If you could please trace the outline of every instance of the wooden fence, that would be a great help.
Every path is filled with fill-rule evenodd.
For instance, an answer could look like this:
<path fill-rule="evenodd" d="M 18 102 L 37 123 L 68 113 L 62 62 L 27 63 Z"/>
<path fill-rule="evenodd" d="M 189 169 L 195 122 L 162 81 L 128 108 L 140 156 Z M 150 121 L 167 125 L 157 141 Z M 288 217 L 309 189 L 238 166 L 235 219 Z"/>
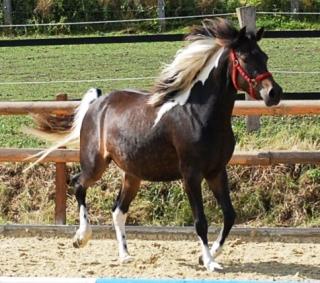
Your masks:
<path fill-rule="evenodd" d="M 282 163 L 289 164 L 301 163 L 302 164 L 320 164 L 320 151 L 269 151 L 255 152 L 251 151 L 249 152 L 235 152 L 230 162 L 231 165 L 239 164 L 240 165 L 273 165 Z M 279 105 L 271 107 L 266 107 L 263 101 L 236 101 L 235 106 L 233 111 L 233 115 L 302 115 L 311 114 L 320 115 L 320 100 L 293 100 L 291 101 L 282 101 Z M 66 162 L 79 162 L 79 150 L 59 149 L 54 151 L 41 161 L 44 162 L 52 162 L 56 163 L 56 181 L 55 220 L 56 224 L 65 224 L 66 220 L 66 197 L 67 183 Z M 59 115 L 65 115 L 73 113 L 75 108 L 79 105 L 78 101 L 44 101 L 40 102 L 0 102 L 0 115 L 26 115 L 32 113 L 51 113 Z M 30 157 L 39 152 L 41 149 L 27 149 L 5 148 L 0 148 L 0 162 L 28 162 L 36 160 Z"/>
<path fill-rule="evenodd" d="M 320 100 L 282 100 L 279 105 L 271 107 L 266 107 L 264 101 L 236 101 L 233 111 L 233 116 L 252 115 L 320 115 Z M 26 115 L 32 113 L 50 113 L 60 115 L 67 115 L 73 113 L 74 109 L 79 105 L 80 101 L 43 101 L 31 102 L 28 101 L 24 102 L 0 102 L 0 115 Z"/>
<path fill-rule="evenodd" d="M 279 164 L 320 164 L 320 151 L 287 151 L 283 150 L 281 151 L 239 151 L 234 153 L 229 163 L 231 165 L 258 165 L 267 166 Z M 6 148 L 0 148 L 0 162 L 29 162 L 37 160 L 32 155 L 39 153 L 42 149 L 28 149 Z M 73 149 L 57 149 L 44 158 L 40 163 L 52 162 L 56 163 L 79 162 L 79 150 Z"/>

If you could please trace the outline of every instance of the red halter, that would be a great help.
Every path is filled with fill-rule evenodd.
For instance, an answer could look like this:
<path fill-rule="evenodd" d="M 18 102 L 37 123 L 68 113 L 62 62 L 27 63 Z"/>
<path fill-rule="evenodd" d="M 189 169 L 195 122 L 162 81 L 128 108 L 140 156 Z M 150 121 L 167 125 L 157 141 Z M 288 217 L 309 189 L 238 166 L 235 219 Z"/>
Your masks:
<path fill-rule="evenodd" d="M 258 75 L 254 78 L 251 78 L 249 74 L 246 71 L 240 64 L 235 51 L 236 50 L 232 49 L 230 55 L 230 59 L 232 63 L 232 80 L 234 87 L 238 90 L 244 90 L 239 87 L 237 80 L 238 74 L 238 73 L 241 75 L 244 80 L 248 83 L 249 87 L 249 91 L 248 93 L 252 98 L 257 99 L 256 94 L 255 88 L 259 82 L 260 82 L 269 77 L 272 77 L 272 74 L 270 72 L 266 72 Z"/>

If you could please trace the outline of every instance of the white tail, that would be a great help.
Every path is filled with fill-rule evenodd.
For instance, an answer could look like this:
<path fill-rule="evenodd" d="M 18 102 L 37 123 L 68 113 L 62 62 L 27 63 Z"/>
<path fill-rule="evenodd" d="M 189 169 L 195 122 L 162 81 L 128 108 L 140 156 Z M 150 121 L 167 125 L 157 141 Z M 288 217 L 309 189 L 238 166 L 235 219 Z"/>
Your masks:
<path fill-rule="evenodd" d="M 29 158 L 38 157 L 38 159 L 32 163 L 24 170 L 25 172 L 41 161 L 52 152 L 60 147 L 64 146 L 68 144 L 76 142 L 80 136 L 80 132 L 83 120 L 87 111 L 88 111 L 90 104 L 95 100 L 101 95 L 101 90 L 94 88 L 92 88 L 87 91 L 82 100 L 79 106 L 76 110 L 74 119 L 71 131 L 67 136 L 63 137 L 59 140 L 53 145 L 51 147 L 36 154 Z"/>

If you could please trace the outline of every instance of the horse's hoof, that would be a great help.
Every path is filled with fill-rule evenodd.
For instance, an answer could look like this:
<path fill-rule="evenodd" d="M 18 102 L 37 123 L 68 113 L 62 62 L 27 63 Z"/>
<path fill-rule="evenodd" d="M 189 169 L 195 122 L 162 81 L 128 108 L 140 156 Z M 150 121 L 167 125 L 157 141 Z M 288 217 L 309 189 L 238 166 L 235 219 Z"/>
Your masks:
<path fill-rule="evenodd" d="M 79 248 L 82 247 L 81 240 L 78 239 L 74 239 L 73 243 L 73 247 L 75 248 Z"/>
<path fill-rule="evenodd" d="M 224 268 L 221 265 L 216 262 L 212 261 L 207 264 L 206 265 L 207 270 L 212 272 L 214 271 L 221 270 Z"/>
<path fill-rule="evenodd" d="M 80 237 L 78 232 L 77 234 L 76 232 L 76 234 L 73 239 L 73 247 L 76 248 L 81 248 L 85 246 L 91 238 L 92 233 L 89 233 L 84 236 L 85 237 Z"/>
<path fill-rule="evenodd" d="M 133 257 L 129 256 L 131 255 L 127 255 L 123 257 L 119 257 L 121 258 L 119 259 L 122 264 L 124 264 L 129 263 L 133 261 Z"/>
<path fill-rule="evenodd" d="M 81 248 L 85 246 L 88 241 L 89 240 L 85 241 L 84 239 L 80 240 L 82 239 L 79 239 L 76 235 L 73 240 L 73 247 L 76 248 Z"/>

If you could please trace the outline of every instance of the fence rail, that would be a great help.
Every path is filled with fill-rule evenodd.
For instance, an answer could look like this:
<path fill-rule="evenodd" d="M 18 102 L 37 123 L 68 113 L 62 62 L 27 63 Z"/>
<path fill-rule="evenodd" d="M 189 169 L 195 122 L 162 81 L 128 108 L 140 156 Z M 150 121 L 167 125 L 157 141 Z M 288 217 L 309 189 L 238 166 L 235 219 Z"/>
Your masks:
<path fill-rule="evenodd" d="M 308 114 L 316 115 L 320 114 L 320 100 L 283 100 L 278 106 L 266 107 L 263 101 L 236 101 L 233 111 L 233 115 L 239 116 L 244 115 L 304 115 Z M 80 102 L 78 101 L 34 101 L 30 102 L 0 102 L 0 115 L 26 115 L 32 113 L 50 113 L 60 115 L 72 114 Z"/>
<path fill-rule="evenodd" d="M 231 165 L 256 165 L 269 166 L 283 163 L 286 164 L 320 164 L 320 151 L 239 151 L 234 153 L 232 158 L 229 163 Z M 34 161 L 38 158 L 32 156 L 41 152 L 41 149 L 27 149 L 5 148 L 0 148 L 0 162 L 29 162 Z M 41 163 L 53 162 L 58 163 L 75 162 L 79 162 L 79 156 L 80 158 L 79 150 L 73 149 L 57 149 L 44 158 Z"/>
<path fill-rule="evenodd" d="M 50 46 L 61 45 L 71 45 L 94 44 L 126 43 L 135 43 L 158 42 L 170 42 L 181 41 L 185 38 L 185 34 L 151 34 L 149 35 L 136 35 L 118 36 L 96 37 L 79 37 L 57 38 L 28 39 L 6 40 L 0 40 L 0 47 L 11 47 L 34 46 L 45 46 L 52 45 Z M 289 30 L 285 31 L 266 31 L 263 38 L 316 38 L 320 37 L 320 30 Z"/>

